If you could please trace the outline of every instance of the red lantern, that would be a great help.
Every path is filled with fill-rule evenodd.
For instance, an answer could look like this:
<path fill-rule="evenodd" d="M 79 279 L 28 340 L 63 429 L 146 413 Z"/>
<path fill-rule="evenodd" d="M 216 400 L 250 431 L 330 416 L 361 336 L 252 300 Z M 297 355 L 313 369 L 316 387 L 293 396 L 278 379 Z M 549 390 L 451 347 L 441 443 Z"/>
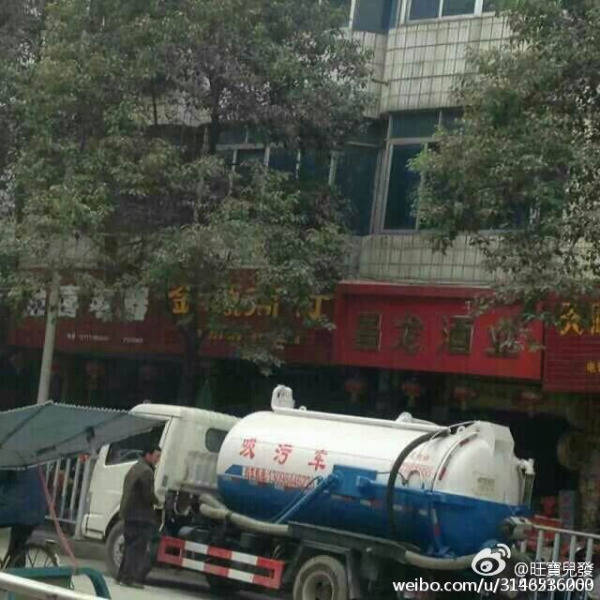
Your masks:
<path fill-rule="evenodd" d="M 344 387 L 346 391 L 352 395 L 357 395 L 364 391 L 366 384 L 365 380 L 358 378 L 351 378 L 346 381 Z"/>
<path fill-rule="evenodd" d="M 422 393 L 422 389 L 421 385 L 417 382 L 413 380 L 410 380 L 403 383 L 401 387 L 403 392 L 409 399 L 408 406 L 411 407 L 415 406 L 416 400 Z"/>
<path fill-rule="evenodd" d="M 465 411 L 467 407 L 467 401 L 476 397 L 476 392 L 470 388 L 463 386 L 456 386 L 453 391 L 453 398 L 459 402 L 461 411 Z"/>

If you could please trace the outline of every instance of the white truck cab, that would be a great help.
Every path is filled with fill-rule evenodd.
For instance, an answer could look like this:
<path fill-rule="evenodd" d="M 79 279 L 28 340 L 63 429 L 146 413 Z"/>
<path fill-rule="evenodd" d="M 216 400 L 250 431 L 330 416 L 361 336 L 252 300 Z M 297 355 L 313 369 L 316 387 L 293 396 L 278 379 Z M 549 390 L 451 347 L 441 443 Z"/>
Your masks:
<path fill-rule="evenodd" d="M 163 503 L 167 489 L 215 492 L 217 487 L 216 466 L 218 452 L 226 435 L 239 419 L 222 413 L 187 407 L 146 403 L 135 406 L 130 413 L 157 419 L 157 425 L 151 431 L 130 437 L 101 448 L 91 479 L 87 503 L 88 508 L 81 525 L 84 537 L 107 541 L 107 549 L 113 560 L 108 562 L 118 563 L 121 540 L 121 534 L 118 513 L 125 475 L 141 454 L 141 449 L 150 443 L 160 446 L 163 452 L 155 474 L 155 494 Z M 116 524 L 119 531 L 113 531 Z"/>

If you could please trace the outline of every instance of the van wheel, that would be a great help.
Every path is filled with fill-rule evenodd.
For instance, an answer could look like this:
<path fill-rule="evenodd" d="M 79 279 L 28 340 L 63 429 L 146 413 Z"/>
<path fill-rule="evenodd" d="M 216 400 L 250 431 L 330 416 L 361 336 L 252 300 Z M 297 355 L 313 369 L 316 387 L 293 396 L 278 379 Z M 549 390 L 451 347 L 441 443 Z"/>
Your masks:
<path fill-rule="evenodd" d="M 123 558 L 124 548 L 124 524 L 122 520 L 118 520 L 110 531 L 105 544 L 105 562 L 109 572 L 116 579 Z"/>
<path fill-rule="evenodd" d="M 294 582 L 293 595 L 293 600 L 348 600 L 348 585 L 346 569 L 338 559 L 328 555 L 320 555 L 307 560 L 297 574 Z"/>

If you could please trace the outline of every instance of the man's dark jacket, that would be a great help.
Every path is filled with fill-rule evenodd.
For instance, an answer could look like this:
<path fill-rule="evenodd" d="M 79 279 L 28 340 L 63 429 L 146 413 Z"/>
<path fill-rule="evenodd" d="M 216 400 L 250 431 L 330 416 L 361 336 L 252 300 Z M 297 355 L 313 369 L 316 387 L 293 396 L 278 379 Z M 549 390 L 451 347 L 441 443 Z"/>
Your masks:
<path fill-rule="evenodd" d="M 119 514 L 124 521 L 131 521 L 144 522 L 156 524 L 157 520 L 154 506 L 160 504 L 154 493 L 154 468 L 142 457 L 138 461 L 129 471 L 125 478 Z"/>

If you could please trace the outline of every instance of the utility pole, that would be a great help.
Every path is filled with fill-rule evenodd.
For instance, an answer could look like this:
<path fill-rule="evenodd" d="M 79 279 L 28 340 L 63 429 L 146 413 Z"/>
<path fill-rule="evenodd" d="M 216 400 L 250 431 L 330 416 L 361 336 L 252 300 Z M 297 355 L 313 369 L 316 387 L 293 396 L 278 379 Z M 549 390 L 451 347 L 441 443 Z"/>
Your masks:
<path fill-rule="evenodd" d="M 60 299 L 60 277 L 56 268 L 53 272 L 49 293 L 49 297 L 46 314 L 46 322 L 44 342 L 40 374 L 37 400 L 37 404 L 42 404 L 48 401 L 52 365 L 54 352 L 59 303 Z"/>

